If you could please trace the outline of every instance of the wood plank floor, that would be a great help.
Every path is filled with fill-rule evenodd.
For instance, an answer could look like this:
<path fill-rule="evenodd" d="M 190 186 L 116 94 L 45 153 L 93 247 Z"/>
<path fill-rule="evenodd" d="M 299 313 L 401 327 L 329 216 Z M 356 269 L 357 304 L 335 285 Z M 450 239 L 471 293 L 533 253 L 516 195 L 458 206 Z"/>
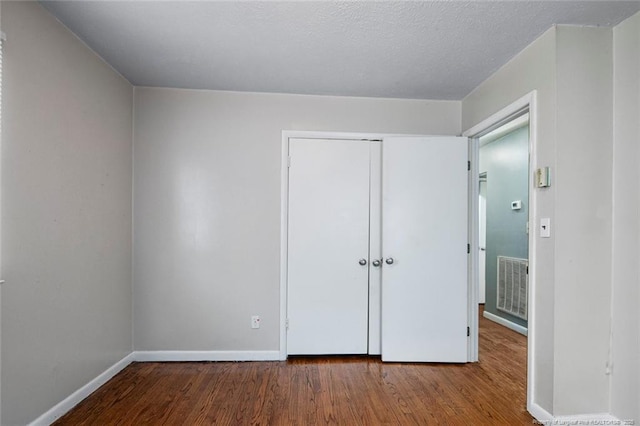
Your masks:
<path fill-rule="evenodd" d="M 480 317 L 480 363 L 460 365 L 438 364 L 383 364 L 379 358 L 354 356 L 293 358 L 286 362 L 243 362 L 133 363 L 55 423 L 61 425 L 305 425 L 330 424 L 357 425 L 430 425 L 435 424 L 468 425 L 498 424 L 503 425 L 532 425 L 532 418 L 526 411 L 526 337 Z"/>

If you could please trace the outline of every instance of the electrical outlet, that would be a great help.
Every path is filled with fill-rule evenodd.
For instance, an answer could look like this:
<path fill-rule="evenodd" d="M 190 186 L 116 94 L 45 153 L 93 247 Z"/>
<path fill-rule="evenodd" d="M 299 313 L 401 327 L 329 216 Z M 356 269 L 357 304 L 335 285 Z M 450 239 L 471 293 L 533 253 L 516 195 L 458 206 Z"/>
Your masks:
<path fill-rule="evenodd" d="M 256 315 L 251 317 L 251 327 L 252 329 L 256 329 L 260 328 L 260 317 Z"/>

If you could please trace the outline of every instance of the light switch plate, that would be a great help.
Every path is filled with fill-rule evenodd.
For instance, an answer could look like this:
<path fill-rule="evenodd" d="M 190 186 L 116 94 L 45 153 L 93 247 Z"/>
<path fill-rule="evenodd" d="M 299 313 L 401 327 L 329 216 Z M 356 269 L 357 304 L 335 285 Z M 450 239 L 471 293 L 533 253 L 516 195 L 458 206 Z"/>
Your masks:
<path fill-rule="evenodd" d="M 541 218 L 540 221 L 540 237 L 543 238 L 550 238 L 551 234 L 550 223 L 550 218 Z"/>

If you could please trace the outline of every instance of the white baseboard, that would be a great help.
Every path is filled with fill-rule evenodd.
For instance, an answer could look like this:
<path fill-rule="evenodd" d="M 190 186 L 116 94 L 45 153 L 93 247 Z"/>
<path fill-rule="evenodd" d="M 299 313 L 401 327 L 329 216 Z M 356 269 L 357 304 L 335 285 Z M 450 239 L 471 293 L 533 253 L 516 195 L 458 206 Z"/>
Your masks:
<path fill-rule="evenodd" d="M 602 424 L 613 425 L 618 425 L 623 424 L 620 420 L 608 413 L 596 413 L 592 414 L 587 414 L 563 416 L 554 417 L 552 425 L 598 425 Z"/>
<path fill-rule="evenodd" d="M 528 334 L 528 329 L 496 315 L 486 311 L 484 311 L 482 316 L 492 321 L 502 325 L 525 336 L 529 335 Z"/>
<path fill-rule="evenodd" d="M 276 350 L 272 351 L 134 351 L 134 361 L 147 362 L 180 361 L 276 361 L 280 360 L 280 352 Z"/>
<path fill-rule="evenodd" d="M 545 424 L 553 424 L 551 423 L 554 419 L 553 416 L 547 411 L 536 403 L 532 403 L 528 408 L 529 413 L 539 422 Z"/>
<path fill-rule="evenodd" d="M 122 370 L 134 360 L 133 353 L 131 353 L 110 367 L 88 383 L 80 388 L 33 421 L 28 425 L 32 426 L 49 425 L 65 414 L 75 406 Z"/>
<path fill-rule="evenodd" d="M 555 424 L 564 425 L 571 425 L 594 424 L 622 424 L 618 418 L 608 413 L 596 413 L 592 414 L 581 414 L 570 416 L 559 416 L 554 418 Z"/>
<path fill-rule="evenodd" d="M 537 404 L 533 403 L 528 408 L 529 413 L 534 417 L 539 424 L 546 425 L 559 425 L 604 424 L 609 424 L 614 425 L 619 424 L 623 424 L 618 418 L 607 413 L 582 414 L 578 415 L 560 416 L 555 417 Z"/>

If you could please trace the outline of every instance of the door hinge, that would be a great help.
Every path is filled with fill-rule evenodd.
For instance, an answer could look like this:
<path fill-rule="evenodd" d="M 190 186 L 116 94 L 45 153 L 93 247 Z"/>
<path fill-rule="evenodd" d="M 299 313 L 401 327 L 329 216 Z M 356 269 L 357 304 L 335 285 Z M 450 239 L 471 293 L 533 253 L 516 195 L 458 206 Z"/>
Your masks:
<path fill-rule="evenodd" d="M 291 166 L 291 156 L 288 156 L 287 159 L 287 167 L 290 168 Z"/>
<path fill-rule="evenodd" d="M 467 244 L 467 253 L 470 254 L 470 244 Z"/>
<path fill-rule="evenodd" d="M 470 327 L 467 327 L 466 331 L 467 333 L 468 338 L 470 335 Z"/>
<path fill-rule="evenodd" d="M 530 267 L 526 266 L 526 273 L 528 276 L 529 272 L 529 268 Z"/>
<path fill-rule="evenodd" d="M 289 328 L 289 320 L 288 317 L 285 321 L 285 327 L 287 331 Z"/>
<path fill-rule="evenodd" d="M 469 160 L 467 163 L 467 170 L 470 171 L 471 169 L 471 163 Z"/>

